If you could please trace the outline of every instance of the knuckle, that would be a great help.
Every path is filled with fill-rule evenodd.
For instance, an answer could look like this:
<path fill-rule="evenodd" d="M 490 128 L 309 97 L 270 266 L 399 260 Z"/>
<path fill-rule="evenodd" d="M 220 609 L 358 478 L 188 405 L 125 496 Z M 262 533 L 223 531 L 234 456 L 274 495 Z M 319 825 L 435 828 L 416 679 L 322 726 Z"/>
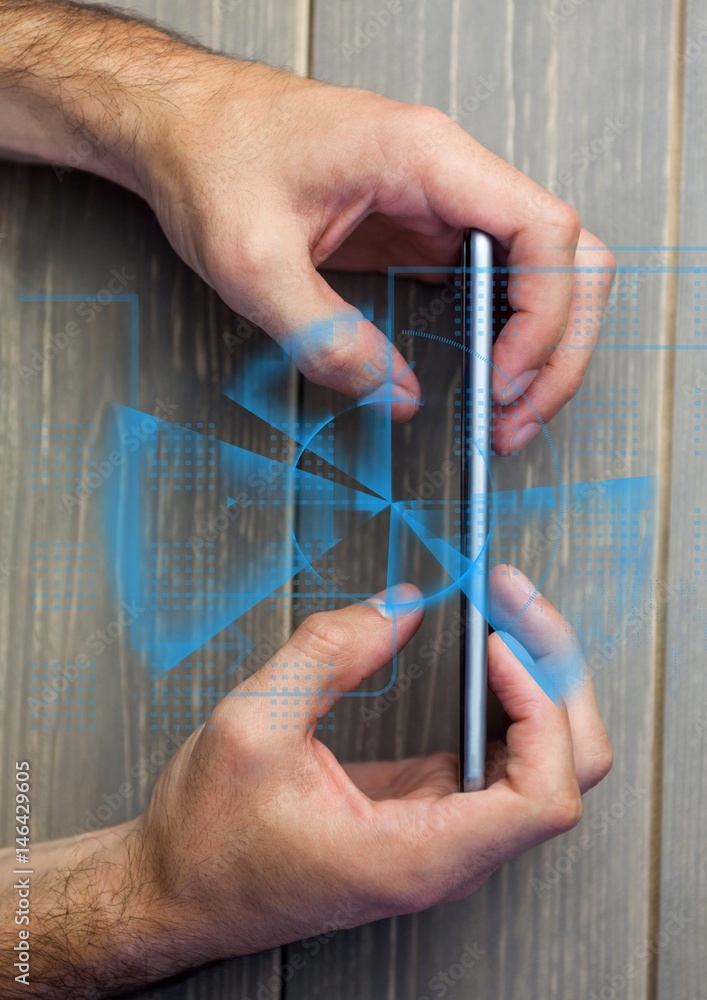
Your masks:
<path fill-rule="evenodd" d="M 581 389 L 583 382 L 583 374 L 578 373 L 567 377 L 562 383 L 559 394 L 563 407 L 573 399 Z"/>
<path fill-rule="evenodd" d="M 428 104 L 415 104 L 413 107 L 415 117 L 419 125 L 426 128 L 440 128 L 447 129 L 453 127 L 454 123 L 450 117 L 438 108 L 434 108 Z"/>
<path fill-rule="evenodd" d="M 296 642 L 298 647 L 310 658 L 322 661 L 341 661 L 351 649 L 355 641 L 355 628 L 351 625 L 342 621 L 330 613 L 320 612 L 311 616 L 300 625 L 296 634 Z"/>
<path fill-rule="evenodd" d="M 256 282 L 261 281 L 265 275 L 270 273 L 273 261 L 273 248 L 269 237 L 265 235 L 260 227 L 256 227 L 256 231 L 249 230 L 247 236 L 242 243 L 244 248 L 239 260 L 239 268 L 242 278 L 249 282 Z"/>
<path fill-rule="evenodd" d="M 613 749 L 607 733 L 598 738 L 591 751 L 590 756 L 590 765 L 588 769 L 588 776 L 589 786 L 592 787 L 597 784 L 607 776 L 613 767 L 614 758 Z"/>
<path fill-rule="evenodd" d="M 409 914 L 421 912 L 445 900 L 446 895 L 435 886 L 419 881 L 399 884 L 395 889 L 392 896 L 392 907 L 395 911 Z"/>
<path fill-rule="evenodd" d="M 554 835 L 564 833 L 576 827 L 582 818 L 583 810 L 583 803 L 578 785 L 572 789 L 562 792 L 553 797 L 548 810 L 548 819 Z"/>
<path fill-rule="evenodd" d="M 602 272 L 608 274 L 613 278 L 615 274 L 617 265 L 616 257 L 611 249 L 601 240 L 592 234 L 585 233 L 581 246 L 589 248 L 591 252 L 587 258 L 591 271 L 598 269 Z"/>
<path fill-rule="evenodd" d="M 453 121 L 447 114 L 432 106 L 421 104 L 415 104 L 410 107 L 410 114 L 418 127 L 433 129 L 445 129 L 455 125 Z"/>
<path fill-rule="evenodd" d="M 578 241 L 582 227 L 580 215 L 576 209 L 568 203 L 558 199 L 554 206 L 552 215 L 554 224 L 567 236 L 565 237 L 574 244 Z"/>
<path fill-rule="evenodd" d="M 450 133 L 459 130 L 459 126 L 445 113 L 434 107 L 421 104 L 404 104 L 399 106 L 399 125 L 395 132 L 397 136 L 404 136 L 406 141 L 405 149 L 410 155 L 409 142 L 414 142 L 414 157 L 421 163 L 432 163 L 444 148 L 441 144 Z M 390 141 L 391 136 L 388 132 L 385 138 Z"/>
<path fill-rule="evenodd" d="M 243 724 L 240 713 L 236 709 L 240 706 L 234 706 L 229 698 L 225 698 L 214 707 L 201 732 L 198 747 L 209 759 L 213 753 L 230 760 L 243 762 L 248 751 L 256 749 L 258 745 L 256 729 L 251 725 Z"/>

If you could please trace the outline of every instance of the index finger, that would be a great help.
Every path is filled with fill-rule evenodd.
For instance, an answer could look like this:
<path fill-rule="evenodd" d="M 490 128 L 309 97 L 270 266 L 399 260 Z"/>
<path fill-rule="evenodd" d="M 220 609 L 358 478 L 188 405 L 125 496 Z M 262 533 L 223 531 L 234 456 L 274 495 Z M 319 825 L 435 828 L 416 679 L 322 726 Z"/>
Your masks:
<path fill-rule="evenodd" d="M 498 368 L 492 375 L 492 390 L 497 401 L 508 403 L 525 391 L 552 353 L 566 327 L 572 298 L 574 257 L 581 230 L 580 217 L 573 207 L 548 192 L 509 164 L 486 149 L 459 127 L 454 125 L 443 148 L 436 149 L 424 178 L 424 187 L 431 209 L 446 222 L 459 229 L 474 227 L 488 231 L 508 252 L 509 283 L 508 300 L 515 311 L 499 334 L 494 350 L 494 360 Z"/>
<path fill-rule="evenodd" d="M 538 844 L 575 826 L 581 816 L 582 802 L 575 771 L 571 731 L 565 707 L 554 703 L 539 687 L 525 668 L 496 634 L 489 640 L 489 684 L 511 720 L 506 741 L 506 775 L 483 791 L 445 795 L 428 804 L 400 800 L 394 804 L 398 813 L 405 810 L 406 826 L 419 832 L 413 855 L 417 872 L 423 872 L 431 903 L 462 898 L 479 886 L 499 865 Z"/>

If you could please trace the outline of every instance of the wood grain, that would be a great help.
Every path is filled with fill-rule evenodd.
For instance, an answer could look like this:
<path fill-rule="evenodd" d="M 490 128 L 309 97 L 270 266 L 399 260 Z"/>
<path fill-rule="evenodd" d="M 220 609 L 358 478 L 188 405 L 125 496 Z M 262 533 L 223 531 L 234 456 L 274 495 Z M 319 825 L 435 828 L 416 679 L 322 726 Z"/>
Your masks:
<path fill-rule="evenodd" d="M 575 6 L 569 16 L 551 24 L 544 4 L 405 3 L 388 25 L 365 44 L 366 23 L 375 13 L 365 4 L 314 6 L 312 69 L 318 79 L 369 87 L 396 99 L 432 104 L 455 116 L 461 125 L 486 145 L 577 206 L 587 226 L 610 244 L 651 245 L 665 242 L 668 206 L 666 170 L 673 27 L 669 5 L 625 5 L 620 8 Z M 616 764 L 608 780 L 586 797 L 584 823 L 576 830 L 503 867 L 470 900 L 340 935 L 291 983 L 293 997 L 429 996 L 438 975 L 457 968 L 466 947 L 476 944 L 484 954 L 458 984 L 466 996 L 584 996 L 601 985 L 645 936 L 649 927 L 653 639 L 644 628 L 638 657 L 624 645 L 594 675 L 598 696 L 615 748 Z M 608 335 L 593 363 L 584 391 L 549 428 L 564 484 L 607 477 L 607 455 L 623 450 L 619 440 L 600 442 L 596 406 L 601 390 L 638 390 L 638 404 L 629 423 L 629 449 L 638 451 L 628 475 L 657 475 L 659 446 L 652 419 L 664 388 L 651 351 L 613 351 Z M 346 705 L 336 750 L 358 755 L 425 752 L 452 745 L 449 719 L 454 717 L 455 657 L 448 652 L 435 671 L 419 680 L 380 720 L 381 735 L 362 728 Z M 586 565 L 601 512 L 591 510 L 564 535 L 542 588 L 583 630 L 591 652 L 597 639 L 598 608 L 610 607 L 620 591 L 616 581 L 574 575 L 573 550 Z M 499 486 L 533 486 L 557 481 L 547 441 L 537 440 L 522 457 L 495 463 L 494 476 Z M 619 803 L 628 783 L 639 789 L 638 801 L 552 885 L 544 878 L 605 810 Z M 640 343 L 660 344 L 665 336 L 665 287 L 659 275 L 639 287 Z M 572 155 L 601 133 L 607 117 L 628 126 L 602 153 L 579 170 Z M 443 428 L 400 458 L 413 461 L 418 475 L 444 455 Z M 625 996 L 645 997 L 648 973 L 644 965 L 626 987 Z M 349 293 L 365 300 L 375 286 L 361 280 Z M 439 634 L 440 620 L 435 616 L 421 640 Z M 434 378 L 446 385 L 452 375 L 435 364 Z M 620 257 L 625 267 L 644 263 L 638 254 Z M 370 962 L 355 962 L 352 953 L 370 956 Z M 515 555 L 527 539 L 521 531 Z M 417 370 L 424 384 L 424 357 Z M 603 621 L 599 631 L 618 627 Z"/>
<path fill-rule="evenodd" d="M 704 432 L 697 404 L 705 405 L 697 351 L 676 352 L 674 388 L 659 350 L 618 350 L 624 305 L 643 348 L 661 348 L 693 326 L 697 301 L 692 277 L 634 271 L 669 258 L 625 249 L 613 305 L 584 389 L 523 456 L 493 463 L 498 489 L 549 485 L 605 478 L 611 452 L 632 451 L 628 474 L 671 484 L 670 513 L 656 505 L 654 526 L 646 526 L 645 576 L 654 583 L 661 570 L 684 590 L 655 631 L 656 602 L 641 626 L 625 628 L 622 581 L 597 572 L 611 545 L 597 543 L 607 506 L 590 507 L 561 537 L 554 557 L 526 555 L 533 528 L 496 525 L 495 553 L 543 579 L 543 590 L 578 627 L 590 654 L 611 636 L 618 648 L 593 673 L 598 696 L 617 761 L 610 777 L 586 797 L 581 827 L 502 867 L 471 899 L 330 936 L 286 986 L 288 999 L 426 997 L 475 947 L 481 955 L 449 995 L 515 998 L 584 996 L 599 992 L 676 913 L 690 919 L 622 988 L 626 1000 L 698 997 L 707 974 L 705 843 L 707 696 L 704 677 L 703 588 L 698 538 L 704 518 Z M 0 164 L 0 294 L 4 331 L 0 341 L 0 468 L 2 496 L 0 709 L 3 760 L 32 760 L 35 840 L 63 835 L 110 812 L 109 822 L 129 818 L 145 806 L 160 765 L 179 741 L 150 728 L 153 707 L 169 734 L 183 735 L 187 709 L 203 713 L 208 701 L 176 689 L 189 681 L 182 666 L 156 684 L 123 635 L 95 662 L 93 682 L 82 675 L 51 704 L 50 730 L 34 729 L 27 701 L 81 652 L 89 635 L 115 617 L 116 583 L 89 563 L 105 561 L 93 504 L 66 513 L 53 489 L 32 491 L 42 425 L 62 435 L 60 471 L 76 478 L 87 473 L 92 455 L 76 439 L 78 421 L 104 427 L 107 401 L 129 399 L 126 354 L 130 304 L 112 301 L 35 377 L 19 373 L 75 315 L 76 303 L 20 301 L 19 293 L 98 292 L 115 268 L 133 275 L 125 289 L 139 298 L 141 409 L 151 411 L 166 395 L 180 404 L 175 420 L 215 423 L 218 437 L 260 450 L 269 448 L 269 433 L 218 394 L 222 381 L 260 352 L 265 342 L 257 332 L 232 350 L 223 333 L 238 332 L 238 320 L 171 251 L 145 204 L 104 182 L 74 172 L 59 178 L 48 168 Z M 685 75 L 680 242 L 704 244 L 705 47 L 700 6 L 689 0 L 684 40 L 678 27 L 682 0 L 558 4 L 447 0 L 407 0 L 381 25 L 382 4 L 312 2 L 312 24 L 307 0 L 213 0 L 209 3 L 117 0 L 223 51 L 445 110 L 476 138 L 579 208 L 586 227 L 614 246 L 660 247 L 675 229 L 677 177 L 673 175 L 675 54 L 681 43 Z M 383 759 L 456 748 L 457 659 L 439 640 L 454 627 L 454 606 L 436 604 L 397 665 L 403 677 L 417 662 L 422 674 L 395 700 L 344 699 L 323 738 L 342 759 Z M 453 454 L 453 401 L 459 368 L 422 339 L 414 337 L 404 348 L 438 407 L 436 418 L 395 430 L 395 487 L 404 497 Z M 274 976 L 268 996 L 279 995 L 278 973 L 302 947 L 294 946 L 195 972 L 134 997 L 249 997 Z M 373 592 L 385 584 L 386 521 L 381 517 L 337 548 L 339 579 L 351 593 Z M 251 636 L 281 636 L 313 608 L 343 602 L 331 597 L 262 602 L 240 623 Z M 389 306 L 385 279 L 337 274 L 330 278 L 342 295 L 384 321 Z M 287 398 L 293 419 L 312 407 L 343 408 L 340 396 L 293 382 Z M 191 679 L 221 690 L 234 680 L 227 653 L 215 647 Z M 396 292 L 396 333 L 436 290 L 410 282 Z M 608 120 L 618 126 L 616 138 L 585 162 L 582 148 L 600 136 Z M 163 537 L 176 539 L 179 528 L 166 497 L 156 512 Z M 406 568 L 414 580 L 431 572 L 423 550 L 412 548 Z M 145 780 L 133 779 L 129 797 L 116 792 L 137 763 L 153 760 Z M 657 532 L 670 523 L 669 562 L 656 566 Z M 656 697 L 664 700 L 664 726 L 662 746 L 654 747 Z M 275 517 L 264 534 L 286 545 L 282 521 Z M 79 609 L 76 593 L 92 579 L 94 596 Z M 673 391 L 672 428 L 657 421 Z M 592 846 L 565 863 L 587 832 Z M 456 493 L 453 475 L 439 489 L 446 500 Z M 671 469 L 659 465 L 670 432 Z M 374 691 L 390 677 L 389 667 L 370 681 Z M 10 816 L 2 812 L 2 835 L 11 840 Z M 9 769 L 0 775 L 0 794 L 8 794 Z M 351 426 L 352 450 L 366 442 Z M 437 642 L 442 652 L 422 657 Z M 659 776 L 658 801 L 650 783 Z"/>
<path fill-rule="evenodd" d="M 60 501 L 64 491 L 91 471 L 89 442 L 77 442 L 77 423 L 93 424 L 99 440 L 110 402 L 131 404 L 128 364 L 131 304 L 116 301 L 104 306 L 38 374 L 20 377 L 20 365 L 31 371 L 33 351 L 46 352 L 52 336 L 77 318 L 77 303 L 19 301 L 19 294 L 96 293 L 106 287 L 114 268 L 131 276 L 124 290 L 137 298 L 140 347 L 140 408 L 150 414 L 165 400 L 177 405 L 171 420 L 213 423 L 215 436 L 268 455 L 270 443 L 266 424 L 244 420 L 242 411 L 219 393 L 226 380 L 260 353 L 266 338 L 258 331 L 243 337 L 243 324 L 194 273 L 177 259 L 145 204 L 125 191 L 76 171 L 58 175 L 50 168 L 1 164 L 0 207 L 2 307 L 2 411 L 3 557 L 13 569 L 0 590 L 2 630 L 2 744 L 4 761 L 27 758 L 32 761 L 35 841 L 130 818 L 144 808 L 161 766 L 187 734 L 186 711 L 192 710 L 192 725 L 203 719 L 214 699 L 205 689 L 228 690 L 236 679 L 229 669 L 233 657 L 213 644 L 194 658 L 191 699 L 184 696 L 184 665 L 169 672 L 168 679 L 153 681 L 147 661 L 130 648 L 126 631 L 49 704 L 47 720 L 35 720 L 28 709 L 31 687 L 62 680 L 68 665 L 85 650 L 88 637 L 114 620 L 120 600 L 97 518 L 98 496 L 68 512 Z M 137 9 L 228 50 L 302 71 L 306 65 L 306 5 L 287 3 L 244 4 L 225 2 L 205 5 L 144 3 Z M 275 975 L 282 959 L 279 950 L 194 972 L 175 983 L 134 994 L 147 997 L 250 996 Z M 61 491 L 33 489 L 32 447 L 41 444 L 42 426 L 60 435 Z M 250 636 L 287 635 L 291 624 L 291 601 L 284 599 L 253 608 L 239 624 Z M 167 494 L 158 507 L 159 530 L 166 540 L 179 539 L 182 528 Z M 39 591 L 47 610 L 32 610 L 44 552 L 62 557 Z M 233 560 L 249 529 L 244 522 L 231 531 L 217 558 Z M 283 546 L 289 546 L 284 520 L 277 515 L 263 533 Z M 195 525 L 209 517 L 209 498 L 205 495 L 192 506 Z M 4 842 L 11 840 L 10 810 L 2 810 Z M 2 769 L 1 792 L 9 798 L 10 766 Z M 151 729 L 151 709 L 161 712 L 160 729 Z M 290 412 L 295 413 L 296 384 L 289 387 Z M 78 610 L 82 567 L 86 599 Z"/>
<path fill-rule="evenodd" d="M 707 963 L 707 844 L 704 833 L 707 816 L 707 682 L 704 668 L 706 644 L 703 619 L 705 603 L 705 497 L 707 493 L 707 451 L 705 447 L 707 368 L 704 311 L 704 269 L 707 262 L 704 250 L 684 249 L 675 260 L 681 271 L 675 276 L 676 308 L 674 365 L 675 369 L 672 420 L 671 478 L 666 581 L 675 589 L 663 607 L 665 658 L 661 804 L 659 910 L 651 941 L 658 954 L 657 997 L 700 996 L 704 991 Z M 707 217 L 703 194 L 707 112 L 704 84 L 707 56 L 703 9 L 697 3 L 687 2 L 684 40 L 678 51 L 684 78 L 681 131 L 679 246 L 704 247 Z"/>

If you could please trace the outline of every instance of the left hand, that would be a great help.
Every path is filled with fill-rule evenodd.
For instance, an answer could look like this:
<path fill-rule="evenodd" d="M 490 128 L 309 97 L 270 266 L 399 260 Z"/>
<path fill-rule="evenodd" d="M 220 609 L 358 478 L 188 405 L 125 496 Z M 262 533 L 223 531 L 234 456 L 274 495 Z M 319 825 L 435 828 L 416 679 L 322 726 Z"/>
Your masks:
<path fill-rule="evenodd" d="M 137 141 L 131 151 L 133 171 L 175 249 L 235 310 L 259 324 L 289 350 L 306 377 L 359 398 L 387 382 L 394 383 L 393 418 L 407 420 L 415 411 L 421 395 L 416 377 L 381 332 L 335 292 L 318 270 L 323 267 L 386 272 L 389 266 L 447 266 L 458 262 L 462 232 L 470 226 L 488 231 L 507 253 L 510 274 L 509 299 L 514 310 L 494 349 L 493 391 L 497 407 L 495 445 L 497 452 L 521 448 L 539 430 L 538 417 L 547 422 L 580 386 L 595 342 L 612 281 L 613 256 L 599 240 L 582 229 L 576 211 L 493 154 L 437 109 L 395 102 L 361 89 L 334 87 L 266 68 L 195 51 L 183 55 L 190 72 L 184 73 L 170 100 L 146 101 L 144 110 L 150 142 Z M 594 285 L 576 270 L 592 266 Z"/>

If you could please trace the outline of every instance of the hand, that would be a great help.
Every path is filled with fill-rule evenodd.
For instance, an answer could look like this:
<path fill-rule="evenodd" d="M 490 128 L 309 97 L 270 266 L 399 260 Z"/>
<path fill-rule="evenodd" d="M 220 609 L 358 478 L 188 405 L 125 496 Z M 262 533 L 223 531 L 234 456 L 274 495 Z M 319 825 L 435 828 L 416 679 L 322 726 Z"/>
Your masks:
<path fill-rule="evenodd" d="M 611 767 L 611 750 L 588 676 L 563 705 L 549 699 L 497 634 L 490 637 L 489 681 L 510 719 L 506 742 L 489 748 L 489 787 L 480 793 L 458 793 L 457 757 L 445 753 L 403 761 L 341 765 L 316 736 L 316 722 L 336 701 L 382 667 L 416 631 L 422 618 L 418 590 L 405 584 L 366 603 L 311 617 L 297 630 L 282 650 L 217 706 L 209 723 L 191 737 L 168 765 L 139 824 L 139 834 L 152 865 L 150 881 L 173 919 L 183 961 L 213 959 L 255 951 L 336 928 L 353 926 L 393 914 L 411 912 L 472 893 L 502 862 L 574 826 L 581 817 L 581 793 L 601 779 Z M 511 624 L 532 589 L 521 573 L 494 572 L 492 588 L 497 614 L 505 613 L 509 632 L 526 648 L 546 675 L 561 680 L 565 661 L 576 662 L 578 646 L 573 632 L 555 609 L 539 597 Z"/>
<path fill-rule="evenodd" d="M 0 71 L 11 83 L 0 91 L 4 149 L 15 155 L 77 166 L 116 180 L 143 195 L 151 204 L 175 249 L 230 305 L 281 341 L 307 377 L 358 398 L 392 382 L 393 418 L 403 420 L 414 414 L 421 395 L 417 379 L 380 331 L 334 292 L 318 270 L 321 266 L 386 272 L 389 265 L 420 267 L 457 264 L 462 231 L 472 225 L 494 235 L 511 268 L 509 298 L 515 312 L 496 342 L 492 377 L 496 411 L 494 446 L 497 452 L 521 449 L 580 387 L 600 327 L 612 280 L 613 256 L 595 237 L 581 229 L 576 211 L 487 150 L 436 109 L 392 101 L 360 89 L 334 87 L 261 66 L 230 59 L 185 44 L 146 24 L 98 7 L 48 0 L 0 1 Z M 42 44 L 27 46 L 27 37 L 41 39 Z"/>
<path fill-rule="evenodd" d="M 494 351 L 493 392 L 497 404 L 495 446 L 498 452 L 522 448 L 579 388 L 595 342 L 612 281 L 613 256 L 596 238 L 582 229 L 576 212 L 489 151 L 436 109 L 399 103 L 362 90 L 328 86 L 258 65 L 239 64 L 201 51 L 188 56 L 194 72 L 177 86 L 173 103 L 146 103 L 152 142 L 135 145 L 132 167 L 175 249 L 233 308 L 260 325 L 286 347 L 308 378 L 357 397 L 369 393 L 385 381 L 395 383 L 393 417 L 405 420 L 414 413 L 421 394 L 416 378 L 386 337 L 332 289 L 318 270 L 321 266 L 385 272 L 390 265 L 449 265 L 458 262 L 462 231 L 470 225 L 489 231 L 504 248 L 516 283 L 508 288 L 515 314 L 499 337 Z M 588 282 L 581 269 L 598 268 Z"/>

